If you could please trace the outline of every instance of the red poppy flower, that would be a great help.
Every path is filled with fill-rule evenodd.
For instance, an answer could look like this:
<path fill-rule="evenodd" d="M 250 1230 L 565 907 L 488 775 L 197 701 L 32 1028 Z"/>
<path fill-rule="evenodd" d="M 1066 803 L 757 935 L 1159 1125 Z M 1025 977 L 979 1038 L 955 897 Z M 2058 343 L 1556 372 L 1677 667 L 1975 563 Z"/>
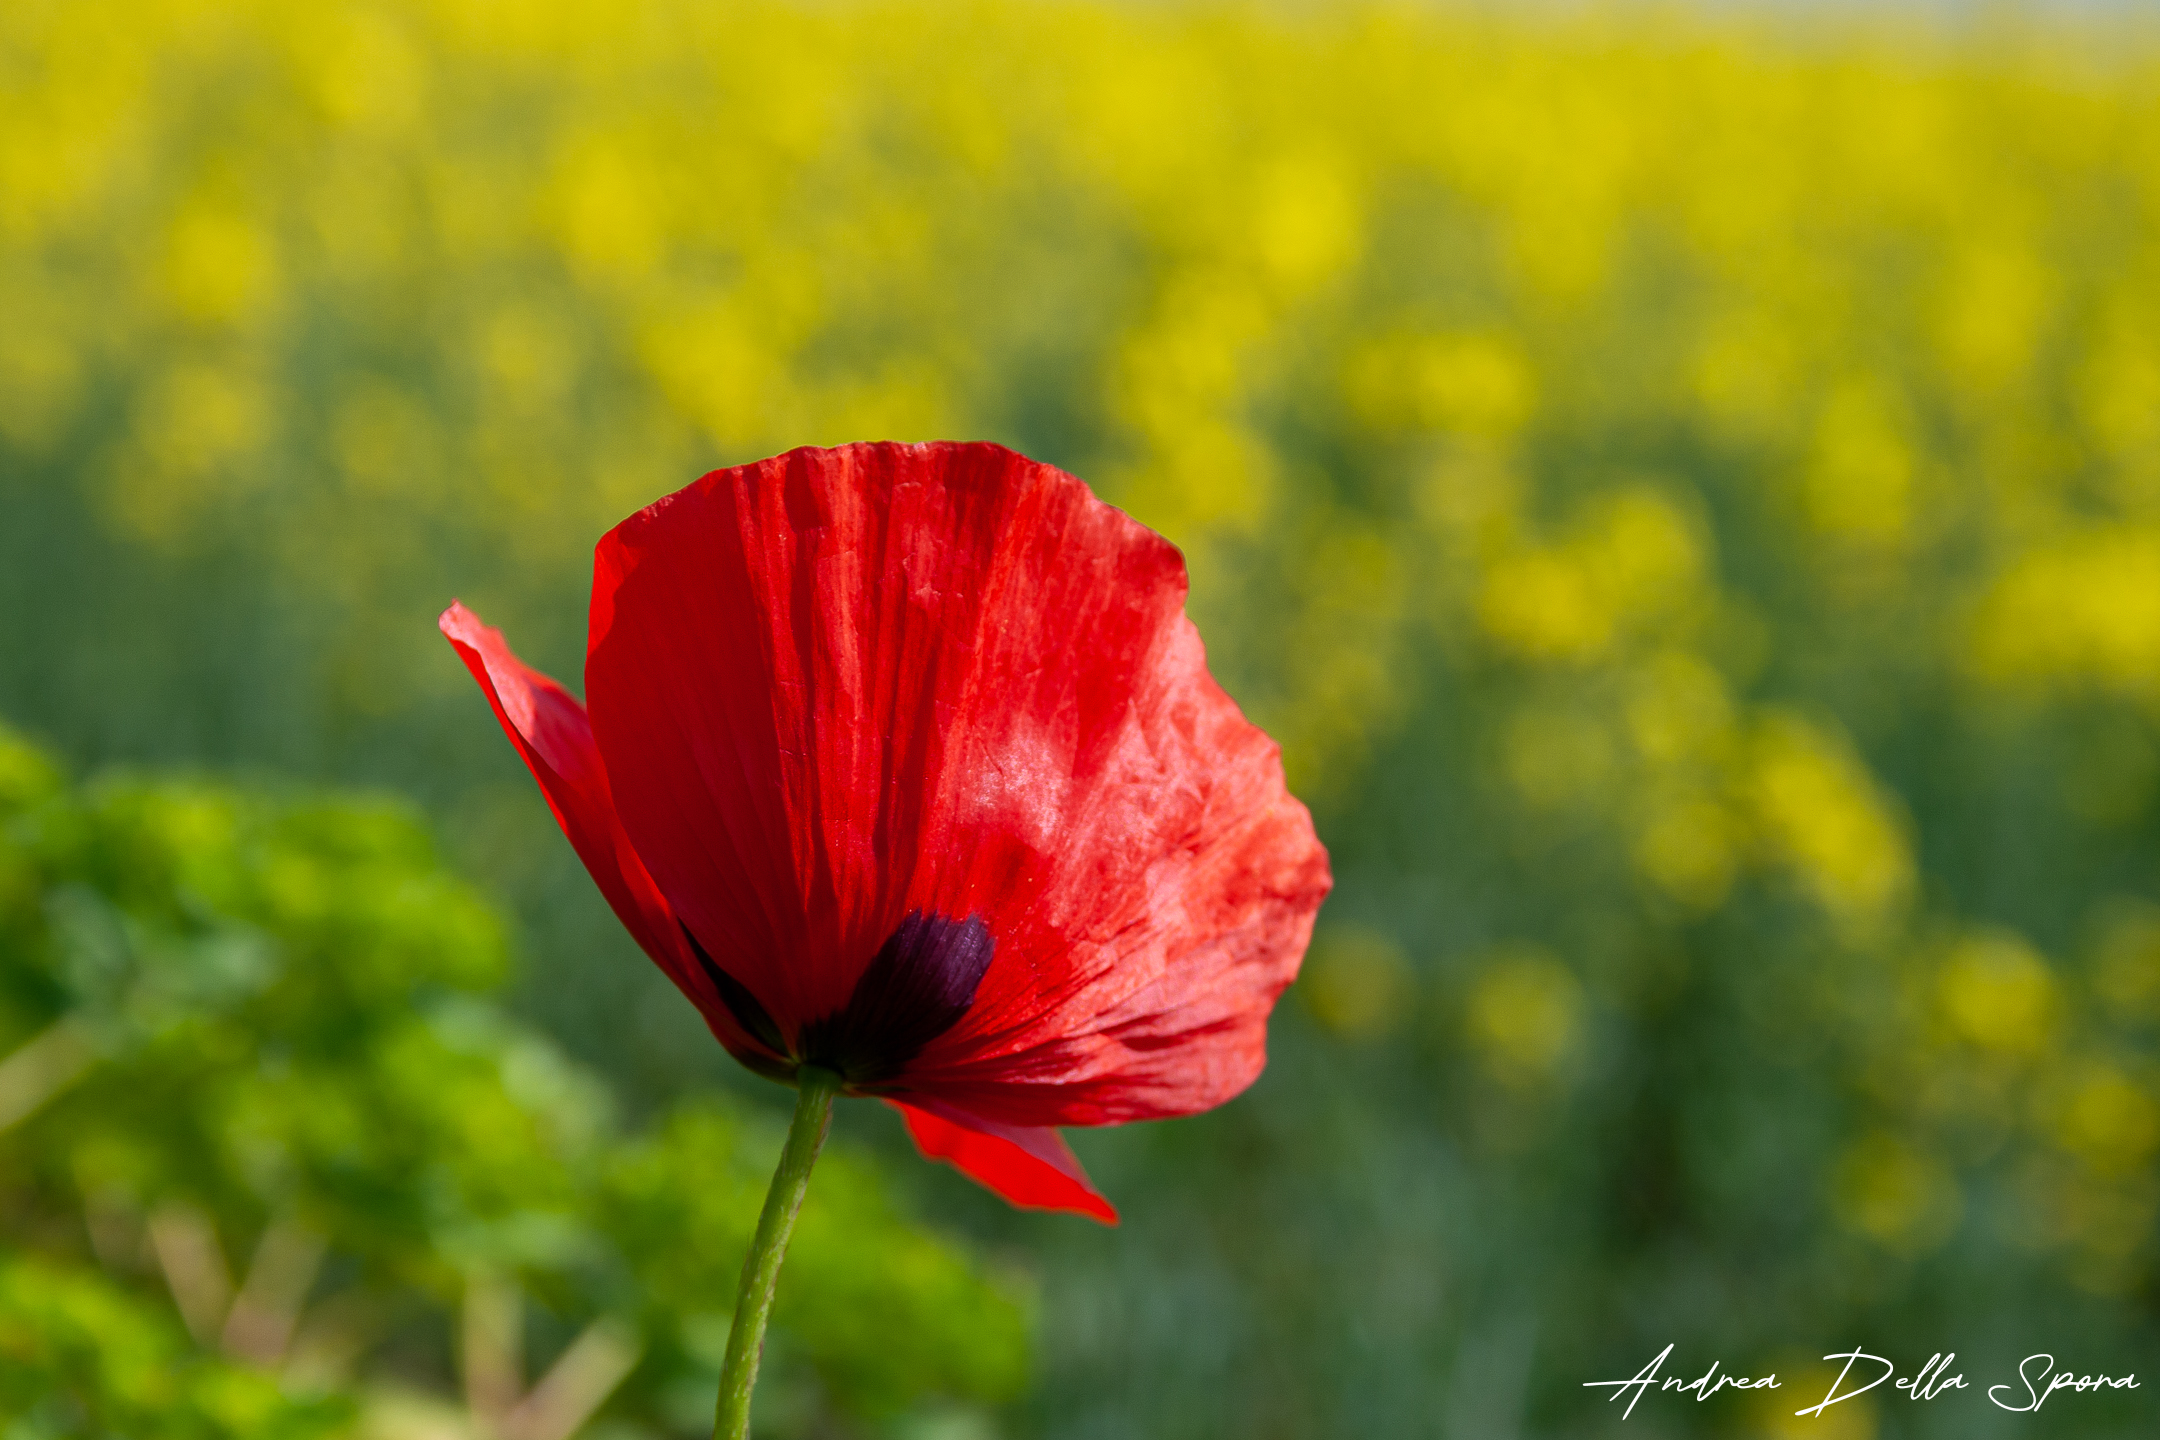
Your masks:
<path fill-rule="evenodd" d="M 1270 1006 L 1295 974 L 1330 876 L 1306 809 L 1285 791 L 1277 748 L 1214 683 L 1183 605 L 1187 579 L 1178 550 L 1058 470 L 986 443 L 813 448 L 709 475 L 622 522 L 598 544 L 586 666 L 588 709 L 512 655 L 497 632 L 454 603 L 440 624 L 483 688 L 572 843 L 622 921 L 744 1065 L 781 1080 L 812 1063 L 899 1107 L 917 1144 L 1018 1204 L 1116 1218 L 1053 1128 L 1177 1116 L 1222 1104 L 1258 1076 Z"/>

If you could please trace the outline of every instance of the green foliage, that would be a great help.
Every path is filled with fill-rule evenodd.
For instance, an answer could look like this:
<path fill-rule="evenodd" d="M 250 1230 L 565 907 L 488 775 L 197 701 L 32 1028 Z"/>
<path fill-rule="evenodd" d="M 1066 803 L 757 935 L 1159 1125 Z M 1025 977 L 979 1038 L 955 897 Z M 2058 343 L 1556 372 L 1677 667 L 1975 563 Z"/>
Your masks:
<path fill-rule="evenodd" d="M 351 1407 L 332 1399 L 297 1401 L 282 1393 L 275 1379 L 193 1352 L 177 1325 L 158 1308 L 94 1276 L 71 1273 L 30 1259 L 0 1260 L 0 1412 L 8 1416 L 7 1440 L 122 1440 L 323 1440 L 348 1432 Z"/>
<path fill-rule="evenodd" d="M 204 782 L 114 777 L 71 791 L 38 753 L 0 731 L 0 866 L 9 899 L 0 941 L 0 1196 L 13 1252 L 0 1272 L 1 1397 L 35 1434 L 293 1437 L 344 1432 L 353 1413 L 378 1437 L 404 1434 L 395 1406 L 459 1377 L 468 1426 L 558 1436 L 599 1410 L 625 1434 L 697 1433 L 708 1417 L 740 1261 L 778 1148 L 778 1132 L 715 1098 L 695 1101 L 649 1136 L 623 1132 L 607 1089 L 487 998 L 506 971 L 503 929 L 473 891 L 442 870 L 418 821 L 382 802 L 266 796 Z M 1028 1368 L 1024 1297 L 951 1244 L 912 1225 L 843 1143 L 814 1190 L 776 1336 L 774 1434 L 891 1423 L 924 1406 L 1010 1397 Z M 552 1365 L 522 1374 L 527 1333 Z"/>
<path fill-rule="evenodd" d="M 843 1152 L 822 1157 L 790 1251 L 775 1314 L 785 1351 L 808 1359 L 839 1390 L 886 1410 L 923 1391 L 964 1395 L 1008 1393 L 1027 1365 L 1023 1331 L 1011 1322 L 1011 1300 L 954 1264 L 948 1248 L 927 1234 L 901 1231 L 875 1174 L 861 1159 Z M 714 1296 L 731 1296 L 770 1175 L 766 1145 L 746 1145 L 742 1118 L 709 1104 L 682 1109 L 656 1134 L 616 1158 L 601 1185 L 611 1230 L 644 1242 L 626 1253 L 631 1294 L 660 1314 L 684 1317 L 678 1337 L 685 1353 L 716 1367 L 727 1330 L 711 1313 Z"/>

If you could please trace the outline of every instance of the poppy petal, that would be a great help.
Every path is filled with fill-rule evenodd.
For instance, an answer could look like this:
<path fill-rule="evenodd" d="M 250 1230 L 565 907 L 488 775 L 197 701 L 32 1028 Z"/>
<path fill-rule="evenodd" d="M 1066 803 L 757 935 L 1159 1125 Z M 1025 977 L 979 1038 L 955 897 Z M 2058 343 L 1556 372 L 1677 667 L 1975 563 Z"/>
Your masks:
<path fill-rule="evenodd" d="M 1025 977 L 991 970 L 969 1022 L 933 1046 L 910 1072 L 909 1082 L 979 1114 L 1016 1124 L 1102 1124 L 1196 1113 L 1241 1093 L 1265 1066 L 1265 1022 L 1279 993 L 1293 980 L 1331 877 L 1307 810 L 1284 787 L 1278 746 L 1242 715 L 1209 675 L 1197 630 L 1179 613 L 1166 624 L 1137 691 L 1127 746 L 1141 758 L 1123 783 L 1104 783 L 1092 824 L 1125 832 L 1122 840 L 1076 828 L 1075 849 L 1123 862 L 1108 875 L 1069 874 L 1066 882 L 1091 922 L 1064 932 L 1070 976 L 1062 992 L 1029 996 Z"/>
<path fill-rule="evenodd" d="M 1079 1213 L 1113 1226 L 1120 1221 L 1116 1209 L 1095 1189 L 1062 1137 L 1053 1128 L 1002 1126 L 933 1102 L 887 1100 L 903 1117 L 910 1135 L 925 1158 L 945 1161 L 1016 1207 Z"/>
<path fill-rule="evenodd" d="M 455 601 L 440 617 L 439 626 L 486 694 L 500 724 L 527 763 L 559 825 L 621 922 L 646 952 L 702 1012 L 723 1044 L 734 1054 L 750 1056 L 757 1049 L 720 1003 L 711 981 L 698 967 L 676 918 L 623 831 L 612 803 L 608 781 L 585 709 L 556 682 L 520 662 L 495 628 Z"/>
<path fill-rule="evenodd" d="M 620 524 L 597 548 L 587 670 L 592 722 L 624 828 L 675 911 L 788 1037 L 846 1009 L 865 971 L 912 917 L 945 933 L 982 933 L 990 952 L 963 1013 L 912 1053 L 890 1087 L 1010 1127 L 1105 1123 L 1190 1113 L 1228 1100 L 1260 1073 L 1267 1011 L 1294 975 L 1330 879 L 1309 815 L 1284 787 L 1278 751 L 1209 677 L 1199 636 L 1183 613 L 1187 577 L 1177 549 L 1057 470 L 989 444 L 870 445 L 804 450 L 708 476 Z"/>

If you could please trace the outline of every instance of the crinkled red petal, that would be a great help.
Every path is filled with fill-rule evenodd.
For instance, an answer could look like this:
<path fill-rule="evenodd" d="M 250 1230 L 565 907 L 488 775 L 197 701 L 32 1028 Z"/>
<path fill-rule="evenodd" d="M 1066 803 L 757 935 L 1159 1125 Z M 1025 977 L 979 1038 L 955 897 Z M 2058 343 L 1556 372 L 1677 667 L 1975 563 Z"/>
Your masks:
<path fill-rule="evenodd" d="M 555 681 L 523 664 L 510 650 L 499 632 L 455 601 L 440 617 L 439 626 L 483 689 L 501 725 L 527 763 L 557 821 L 619 919 L 637 942 L 699 1009 L 724 1045 L 738 1055 L 762 1053 L 727 1011 L 690 952 L 675 915 L 621 828 L 585 709 Z"/>
<path fill-rule="evenodd" d="M 876 445 L 804 450 L 707 476 L 619 525 L 598 547 L 586 676 L 593 727 L 623 826 L 673 908 L 788 1033 L 844 1005 L 866 963 L 910 911 L 984 919 L 997 947 L 969 1011 L 907 1066 L 904 1088 L 1009 1127 L 1099 1123 L 1193 1113 L 1237 1094 L 1263 1067 L 1265 1016 L 1296 970 L 1330 877 L 1306 810 L 1285 791 L 1277 748 L 1209 678 L 1199 637 L 1181 612 L 1187 583 L 1179 552 L 1064 473 L 992 445 Z"/>
<path fill-rule="evenodd" d="M 1094 1187 L 1061 1136 L 1053 1128 L 1002 1126 L 932 1102 L 910 1103 L 888 1100 L 902 1115 L 912 1138 L 926 1158 L 945 1161 L 1016 1207 L 1079 1213 L 1113 1226 L 1119 1222 L 1118 1212 Z"/>

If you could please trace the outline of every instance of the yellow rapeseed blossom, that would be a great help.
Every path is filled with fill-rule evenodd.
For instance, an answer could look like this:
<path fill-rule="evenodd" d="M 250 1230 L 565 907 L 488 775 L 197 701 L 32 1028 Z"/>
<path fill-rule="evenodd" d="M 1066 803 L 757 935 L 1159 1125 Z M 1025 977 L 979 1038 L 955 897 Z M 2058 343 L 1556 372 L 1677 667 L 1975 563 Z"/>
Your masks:
<path fill-rule="evenodd" d="M 2160 526 L 2124 525 L 2069 536 L 2035 548 L 2007 570 L 1979 608 L 1974 637 L 1974 660 L 1984 677 L 2008 681 L 2070 683 L 2120 691 L 2160 704 Z"/>
<path fill-rule="evenodd" d="M 2095 948 L 2094 981 L 2102 1002 L 2123 1020 L 2145 1019 L 2160 1013 L 2160 906 L 2140 901 L 2117 901 L 2103 915 Z"/>
<path fill-rule="evenodd" d="M 1580 983 L 1566 966 L 1550 954 L 1531 947 L 1507 947 L 1487 959 L 1470 993 L 1467 1011 L 1468 1036 L 1491 1074 L 1508 1085 L 1533 1086 L 1554 1080 L 1574 1056 L 1582 1041 L 1584 1000 Z"/>
<path fill-rule="evenodd" d="M 1632 853 L 1639 870 L 1665 893 L 1696 909 L 1712 909 L 1725 898 L 1740 866 L 1745 836 L 1727 808 L 1706 796 L 1683 793 L 1660 797 L 1649 804 Z"/>
<path fill-rule="evenodd" d="M 1630 485 L 1613 488 L 1580 516 L 1560 544 L 1528 547 L 1495 561 L 1486 572 L 1478 613 L 1485 630 L 1500 646 L 1532 660 L 1579 661 L 1598 658 L 1623 635 L 1669 623 L 1695 598 L 1703 569 L 1702 547 L 1691 524 L 1671 502 L 1651 487 Z"/>
<path fill-rule="evenodd" d="M 1899 406 L 1874 386 L 1849 382 L 1831 391 L 1818 422 L 1815 447 L 1803 484 L 1804 508 L 1810 523 L 1824 534 L 1841 540 L 1884 545 L 1902 540 L 1917 503 L 1917 454 L 1905 434 L 1910 422 L 1901 416 Z"/>
<path fill-rule="evenodd" d="M 1765 718 L 1752 739 L 1744 790 L 1764 845 L 1838 918 L 1864 926 L 1879 921 L 1908 896 L 1913 882 L 1913 865 L 1900 816 L 1851 750 L 1818 726 L 1788 713 Z"/>
<path fill-rule="evenodd" d="M 2022 939 L 2004 931 L 1972 935 L 1956 943 L 1940 967 L 1936 988 L 1944 1016 L 1957 1037 L 1985 1051 L 2012 1056 L 2030 1055 L 2045 1050 L 2052 1037 L 2059 1007 L 2058 987 L 2048 964 Z"/>
<path fill-rule="evenodd" d="M 1321 932 L 1301 973 L 1298 992 L 1322 1025 L 1347 1038 L 1370 1038 L 1396 1030 L 1405 1021 L 1415 996 L 1415 977 L 1400 947 L 1391 938 L 1367 928 L 1343 927 Z"/>
<path fill-rule="evenodd" d="M 1849 1228 L 1894 1251 L 1915 1254 L 1935 1247 L 1948 1238 L 1962 1216 L 1962 1201 L 1954 1174 L 1938 1159 L 1892 1135 L 1878 1132 L 1864 1136 L 1847 1150 L 1833 1178 L 1833 1206 L 1840 1220 Z"/>
<path fill-rule="evenodd" d="M 2141 1170 L 2160 1147 L 2160 1100 L 2119 1067 L 2103 1061 L 2086 1061 L 2061 1102 L 2056 1125 L 2059 1142 L 2102 1175 L 2119 1176 Z"/>

